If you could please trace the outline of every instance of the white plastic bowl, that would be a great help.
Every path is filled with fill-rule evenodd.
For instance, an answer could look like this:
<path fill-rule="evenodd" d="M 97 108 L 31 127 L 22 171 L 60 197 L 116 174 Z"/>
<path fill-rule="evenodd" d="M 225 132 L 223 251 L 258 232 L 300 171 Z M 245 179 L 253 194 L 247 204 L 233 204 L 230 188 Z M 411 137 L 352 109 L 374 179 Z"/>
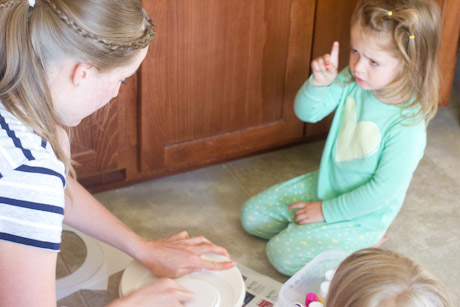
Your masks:
<path fill-rule="evenodd" d="M 300 302 L 303 304 L 305 301 L 306 294 L 311 292 L 317 294 L 319 293 L 321 283 L 326 280 L 325 273 L 329 270 L 335 270 L 340 264 L 349 254 L 343 251 L 335 250 L 326 250 L 314 258 L 300 270 L 283 284 L 278 297 L 277 306 L 282 307 L 292 307 L 294 302 Z"/>

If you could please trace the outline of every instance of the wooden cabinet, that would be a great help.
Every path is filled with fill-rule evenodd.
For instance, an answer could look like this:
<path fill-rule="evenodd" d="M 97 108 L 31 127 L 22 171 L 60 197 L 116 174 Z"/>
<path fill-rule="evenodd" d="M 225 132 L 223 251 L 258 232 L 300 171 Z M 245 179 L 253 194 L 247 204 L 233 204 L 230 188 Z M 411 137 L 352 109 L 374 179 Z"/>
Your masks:
<path fill-rule="evenodd" d="M 144 6 L 156 25 L 157 35 L 139 72 L 121 91 L 119 96 L 109 107 L 86 120 L 80 128 L 73 147 L 74 159 L 81 164 L 77 168 L 80 182 L 93 190 L 104 189 L 170 174 L 236 158 L 288 144 L 325 135 L 329 126 L 329 119 L 314 125 L 306 125 L 296 118 L 293 111 L 293 102 L 297 91 L 308 76 L 310 60 L 329 51 L 333 40 L 341 41 L 340 63 L 342 68 L 348 61 L 349 22 L 356 0 L 230 0 L 157 0 L 144 2 Z M 450 28 L 458 32 L 458 22 L 450 11 L 459 3 L 453 0 L 438 0 L 444 9 L 444 21 Z M 451 57 L 445 57 L 445 66 L 453 64 Z"/>
<path fill-rule="evenodd" d="M 140 162 L 141 172 L 157 172 L 164 168 L 171 169 L 202 165 L 235 157 L 301 139 L 303 135 L 303 124 L 294 117 L 293 100 L 308 71 L 314 19 L 315 2 L 310 0 L 234 0 L 230 1 L 214 0 L 187 1 L 179 0 L 158 0 L 145 3 L 145 7 L 155 21 L 158 33 L 141 72 L 140 139 Z"/>
<path fill-rule="evenodd" d="M 72 159 L 76 162 L 75 167 L 79 181 L 87 187 L 99 187 L 103 188 L 113 183 L 118 184 L 122 184 L 128 181 L 130 175 L 133 179 L 137 176 L 136 165 L 137 132 L 136 121 L 136 110 L 138 101 L 137 86 L 137 75 L 127 81 L 127 85 L 123 85 L 118 97 L 107 106 L 82 121 L 79 126 L 71 131 Z"/>
<path fill-rule="evenodd" d="M 441 85 L 440 90 L 440 105 L 444 106 L 448 105 L 451 93 L 453 82 L 460 36 L 460 0 L 436 0 L 440 6 L 442 14 L 442 38 L 440 50 L 440 58 L 439 60 Z"/>

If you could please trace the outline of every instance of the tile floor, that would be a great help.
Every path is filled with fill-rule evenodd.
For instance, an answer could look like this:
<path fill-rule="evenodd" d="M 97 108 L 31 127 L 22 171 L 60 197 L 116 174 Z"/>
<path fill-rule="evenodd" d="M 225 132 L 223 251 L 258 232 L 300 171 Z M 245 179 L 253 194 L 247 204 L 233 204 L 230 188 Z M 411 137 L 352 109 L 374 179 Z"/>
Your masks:
<path fill-rule="evenodd" d="M 239 218 L 240 208 L 246 199 L 274 184 L 314 170 L 318 167 L 324 142 L 318 141 L 209 167 L 124 188 L 96 194 L 97 198 L 111 211 L 139 234 L 151 238 L 158 238 L 172 234 L 186 228 L 191 235 L 203 234 L 216 243 L 226 247 L 235 260 L 280 282 L 286 281 L 287 277 L 276 272 L 265 256 L 265 241 L 246 234 L 240 225 Z M 428 268 L 444 282 L 454 302 L 460 301 L 460 161 L 460 65 L 458 65 L 450 105 L 440 110 L 428 128 L 428 143 L 425 154 L 414 176 L 402 209 L 388 231 L 389 240 L 383 247 L 401 251 Z M 59 301 L 57 306 L 103 306 L 118 295 L 118 285 L 122 273 L 111 275 L 108 291 L 95 291 L 83 290 Z M 63 241 L 63 247 L 58 262 L 58 278 L 78 268 L 85 256 L 85 250 L 79 238 L 67 233 Z"/>

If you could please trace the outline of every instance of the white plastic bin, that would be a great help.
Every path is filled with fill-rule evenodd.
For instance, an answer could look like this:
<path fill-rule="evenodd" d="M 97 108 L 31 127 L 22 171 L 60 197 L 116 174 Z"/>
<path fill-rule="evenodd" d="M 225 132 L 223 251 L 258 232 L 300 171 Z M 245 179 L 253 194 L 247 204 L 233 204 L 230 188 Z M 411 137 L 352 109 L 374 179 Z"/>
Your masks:
<path fill-rule="evenodd" d="M 317 294 L 319 293 L 321 283 L 325 281 L 325 273 L 329 270 L 335 270 L 340 264 L 349 254 L 343 251 L 335 250 L 326 250 L 317 256 L 294 275 L 285 283 L 283 285 L 279 293 L 278 300 L 276 306 L 283 307 L 292 307 L 294 302 L 298 302 L 304 304 L 305 300 L 306 294 L 311 292 Z"/>

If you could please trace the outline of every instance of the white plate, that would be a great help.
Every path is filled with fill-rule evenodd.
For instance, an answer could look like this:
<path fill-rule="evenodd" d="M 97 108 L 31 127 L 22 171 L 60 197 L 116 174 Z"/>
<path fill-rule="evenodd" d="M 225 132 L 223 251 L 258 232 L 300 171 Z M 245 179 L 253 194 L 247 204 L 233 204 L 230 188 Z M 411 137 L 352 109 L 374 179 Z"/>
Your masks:
<path fill-rule="evenodd" d="M 187 275 L 174 279 L 179 284 L 195 293 L 196 297 L 195 301 L 187 305 L 189 307 L 195 306 L 204 307 L 238 307 L 242 306 L 245 295 L 245 285 L 240 271 L 239 271 L 236 266 L 228 270 L 222 271 L 209 271 L 205 270 Z M 132 261 L 125 270 L 122 276 L 119 289 L 120 297 L 124 296 L 134 290 L 138 289 L 157 278 L 144 266 L 136 261 Z M 208 255 L 202 258 L 210 259 L 218 261 L 222 259 L 216 258 L 212 255 Z"/>

